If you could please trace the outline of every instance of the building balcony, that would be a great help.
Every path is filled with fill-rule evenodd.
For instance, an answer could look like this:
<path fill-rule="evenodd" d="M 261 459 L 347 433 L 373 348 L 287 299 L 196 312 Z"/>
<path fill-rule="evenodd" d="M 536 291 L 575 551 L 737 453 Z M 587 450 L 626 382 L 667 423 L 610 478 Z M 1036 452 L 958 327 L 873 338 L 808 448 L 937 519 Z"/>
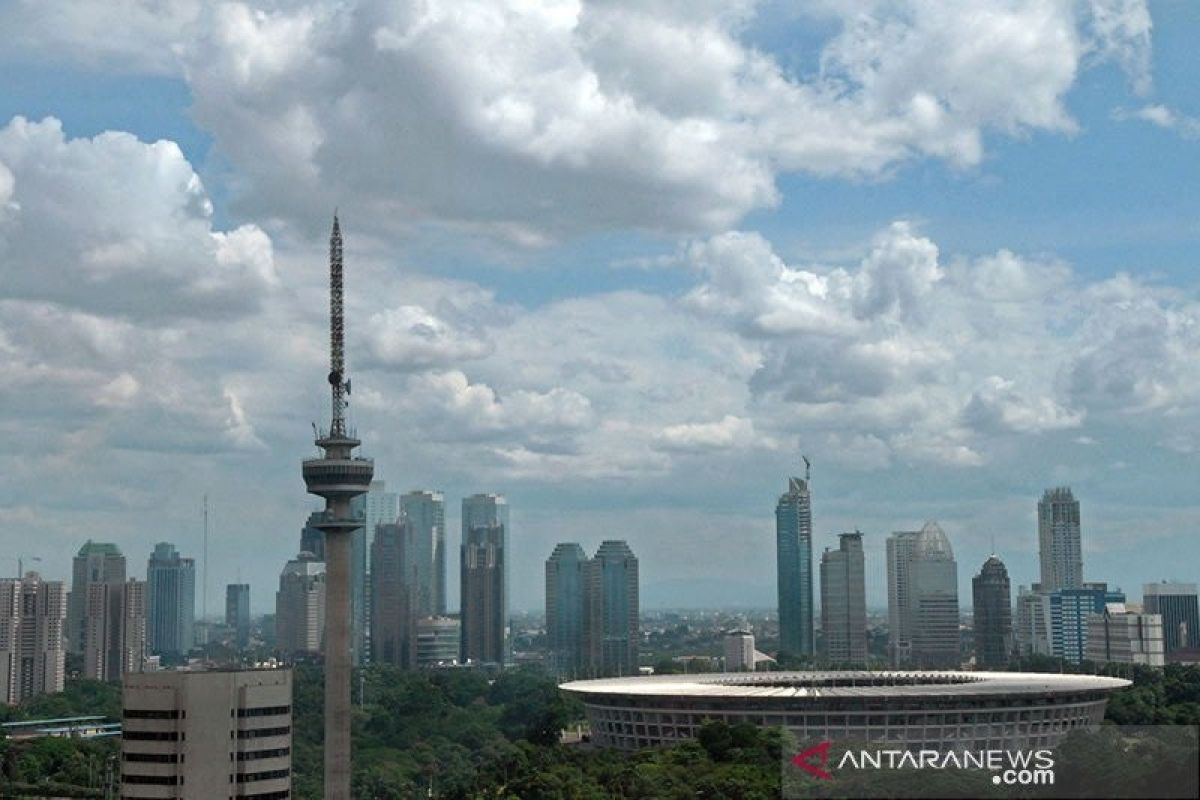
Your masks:
<path fill-rule="evenodd" d="M 373 460 L 360 458 L 352 459 L 308 459 L 302 462 L 302 474 L 309 493 L 328 498 L 338 497 L 342 498 L 359 496 L 367 491 L 373 476 Z"/>

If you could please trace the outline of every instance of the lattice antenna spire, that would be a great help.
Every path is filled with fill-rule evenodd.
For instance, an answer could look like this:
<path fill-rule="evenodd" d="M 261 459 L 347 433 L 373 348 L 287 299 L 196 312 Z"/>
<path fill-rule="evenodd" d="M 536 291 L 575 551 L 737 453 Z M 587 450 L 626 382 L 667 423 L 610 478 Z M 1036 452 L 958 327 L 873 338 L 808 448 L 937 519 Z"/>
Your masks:
<path fill-rule="evenodd" d="M 330 326 L 331 368 L 328 378 L 331 388 L 332 418 L 330 432 L 330 437 L 344 437 L 346 433 L 344 414 L 346 404 L 345 395 L 349 393 L 349 382 L 345 379 L 344 356 L 344 338 L 342 237 L 337 213 L 335 209 L 329 248 L 330 272 Z"/>

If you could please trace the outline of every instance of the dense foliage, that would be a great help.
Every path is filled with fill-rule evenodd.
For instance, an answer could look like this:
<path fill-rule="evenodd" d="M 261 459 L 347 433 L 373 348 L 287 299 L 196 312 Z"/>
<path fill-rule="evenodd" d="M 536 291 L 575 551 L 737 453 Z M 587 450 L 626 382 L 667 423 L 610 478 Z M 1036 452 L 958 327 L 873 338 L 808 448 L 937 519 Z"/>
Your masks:
<path fill-rule="evenodd" d="M 492 678 L 471 670 L 404 672 L 385 667 L 367 669 L 356 684 L 354 719 L 354 796 L 364 798 L 487 798 L 531 800 L 625 798 L 722 798 L 756 800 L 779 797 L 783 756 L 797 745 L 784 733 L 743 725 L 707 724 L 697 740 L 662 749 L 625 753 L 558 744 L 558 734 L 581 721 L 581 708 L 558 692 L 553 679 L 536 668 L 517 669 Z M 1177 768 L 1182 782 L 1194 766 L 1183 753 L 1187 742 L 1126 740 L 1109 732 L 1064 743 L 1056 782 L 1083 796 L 1136 795 L 1167 769 Z M 0 743 L 4 779 L 0 796 L 98 796 L 108 761 L 117 751 L 116 741 L 42 740 Z M 1163 670 L 1119 668 L 1135 685 L 1112 695 L 1108 719 L 1123 724 L 1200 723 L 1200 667 L 1169 666 Z M 824 782 L 794 774 L 788 779 L 800 781 L 800 794 L 811 797 L 964 795 L 1026 796 L 1010 787 L 990 787 L 975 773 L 953 770 L 938 774 L 885 771 L 840 772 L 836 781 Z M 295 797 L 313 799 L 321 797 L 323 677 L 317 667 L 301 666 L 295 672 L 294 717 Z M 119 719 L 119 686 L 72 680 L 64 693 L 44 697 L 17 709 L 0 707 L 3 720 L 97 714 Z"/>

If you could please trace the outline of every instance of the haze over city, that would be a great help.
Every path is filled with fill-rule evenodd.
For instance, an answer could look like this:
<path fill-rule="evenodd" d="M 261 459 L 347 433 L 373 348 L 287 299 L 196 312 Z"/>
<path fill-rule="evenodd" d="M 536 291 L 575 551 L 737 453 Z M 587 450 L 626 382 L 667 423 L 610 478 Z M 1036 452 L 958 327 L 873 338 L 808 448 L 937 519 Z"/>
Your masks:
<path fill-rule="evenodd" d="M 550 4 L 537 11 L 501 4 L 292 3 L 272 5 L 58 3 L 54 15 L 15 2 L 0 9 L 0 367 L 4 369 L 0 505 L 9 529 L 4 555 L 60 579 L 85 538 L 116 542 L 134 565 L 163 540 L 200 559 L 202 496 L 211 506 L 209 611 L 216 614 L 226 582 L 249 581 L 256 612 L 270 611 L 278 576 L 317 500 L 306 496 L 296 461 L 314 454 L 310 424 L 327 422 L 327 230 L 336 206 L 346 237 L 350 420 L 389 489 L 445 491 L 450 551 L 457 552 L 460 497 L 494 491 L 509 498 L 513 609 L 541 607 L 543 562 L 558 541 L 627 540 L 640 560 L 644 605 L 775 605 L 774 502 L 810 456 L 816 552 L 856 527 L 865 534 L 867 604 L 885 605 L 883 540 L 936 518 L 954 545 L 961 596 L 993 547 L 1018 585 L 1037 579 L 1036 503 L 1045 487 L 1070 484 L 1082 507 L 1084 573 L 1130 591 L 1200 561 L 1195 456 L 1200 444 L 1200 305 L 1195 258 L 1200 237 L 1200 94 L 1190 56 L 1200 5 L 1117 2 L 945 5 L 808 3 Z M 94 32 L 108 16 L 123 20 L 105 37 Z"/>

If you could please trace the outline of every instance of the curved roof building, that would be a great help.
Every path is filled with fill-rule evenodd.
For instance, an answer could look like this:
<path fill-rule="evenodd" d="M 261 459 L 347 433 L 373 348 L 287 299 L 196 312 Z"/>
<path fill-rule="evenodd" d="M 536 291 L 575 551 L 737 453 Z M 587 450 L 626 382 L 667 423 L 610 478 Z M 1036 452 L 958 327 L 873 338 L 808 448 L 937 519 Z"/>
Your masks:
<path fill-rule="evenodd" d="M 831 672 L 723 673 L 634 677 L 567 682 L 559 688 L 583 701 L 596 745 L 626 749 L 663 745 L 693 737 L 705 720 L 787 727 L 801 739 L 843 740 L 850 739 L 889 742 L 912 749 L 998 749 L 1022 747 L 1052 747 L 1073 728 L 1098 724 L 1102 720 L 1108 693 L 1131 684 L 1126 680 L 1099 676 L 1004 672 L 887 672 L 843 671 Z"/>

